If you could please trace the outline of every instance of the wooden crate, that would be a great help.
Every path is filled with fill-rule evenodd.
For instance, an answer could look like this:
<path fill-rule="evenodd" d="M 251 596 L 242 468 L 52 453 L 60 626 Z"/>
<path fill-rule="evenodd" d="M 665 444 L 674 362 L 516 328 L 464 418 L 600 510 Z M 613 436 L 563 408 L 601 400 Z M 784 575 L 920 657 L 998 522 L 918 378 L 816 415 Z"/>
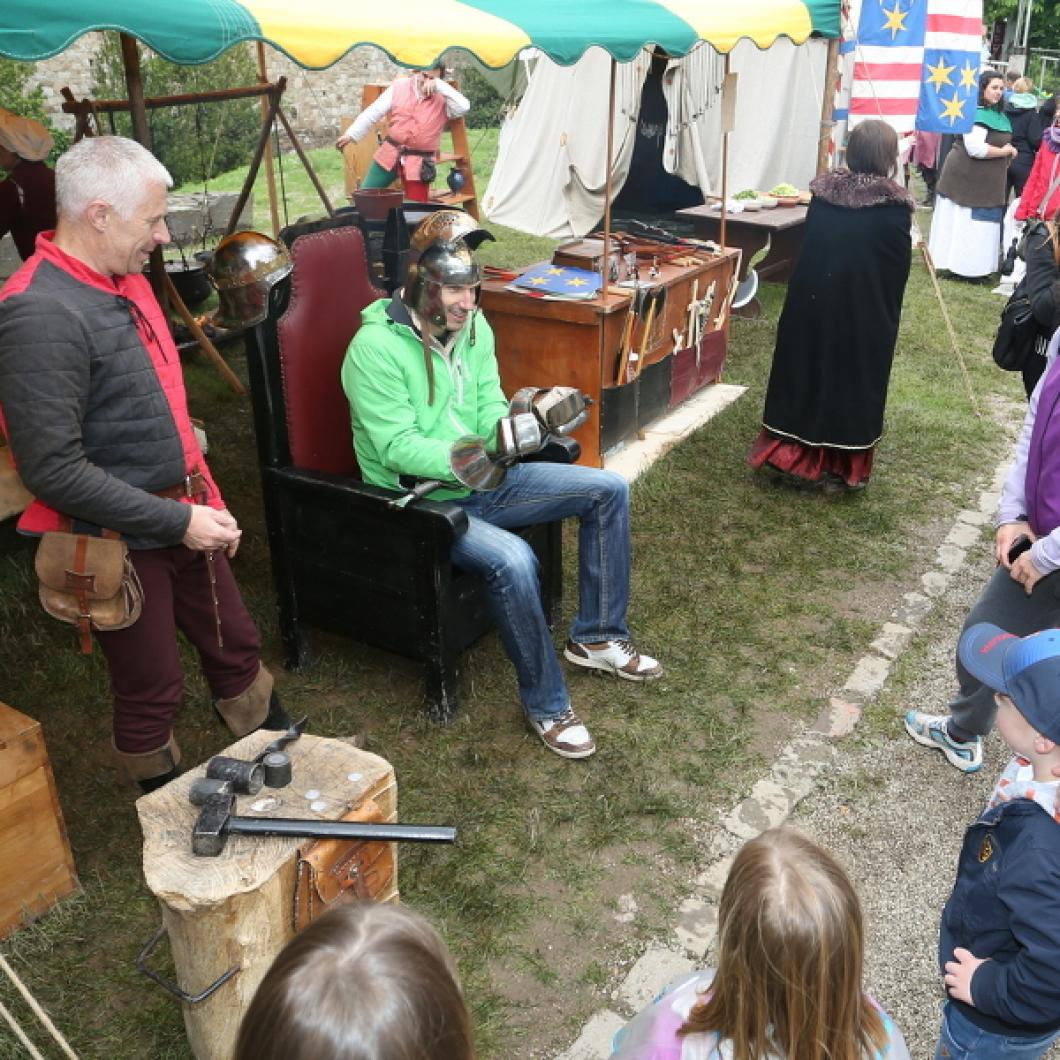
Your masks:
<path fill-rule="evenodd" d="M 48 911 L 61 898 L 78 889 L 78 883 L 41 727 L 37 721 L 0 702 L 0 891 L 0 938 L 5 937 L 25 922 Z"/>
<path fill-rule="evenodd" d="M 204 1002 L 182 1005 L 191 1052 L 199 1060 L 228 1060 L 232 1055 L 241 1018 L 274 958 L 294 934 L 293 915 L 298 849 L 306 844 L 306 839 L 271 837 L 231 837 L 219 857 L 197 857 L 191 853 L 192 828 L 200 809 L 189 802 L 188 793 L 192 781 L 205 774 L 203 765 L 136 801 L 144 838 L 143 867 L 147 885 L 159 900 L 180 990 L 195 996 L 233 966 L 240 970 Z M 293 779 L 289 787 L 238 797 L 237 813 L 248 816 L 338 818 L 371 798 L 387 822 L 397 820 L 397 789 L 392 767 L 383 759 L 340 740 L 305 735 L 285 748 L 292 759 Z M 244 759 L 254 758 L 277 733 L 258 731 L 236 742 L 222 753 Z M 390 901 L 397 897 L 396 851 L 393 884 L 376 898 Z M 305 796 L 310 789 L 320 793 L 317 801 Z"/>

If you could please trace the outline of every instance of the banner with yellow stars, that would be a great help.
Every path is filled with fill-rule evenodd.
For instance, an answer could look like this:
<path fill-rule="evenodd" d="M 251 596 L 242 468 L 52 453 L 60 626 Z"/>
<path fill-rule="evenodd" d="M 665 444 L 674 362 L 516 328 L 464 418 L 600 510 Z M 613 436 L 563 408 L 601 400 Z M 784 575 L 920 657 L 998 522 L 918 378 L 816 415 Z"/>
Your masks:
<path fill-rule="evenodd" d="M 946 133 L 962 133 L 971 130 L 977 108 L 982 22 L 982 0 L 862 0 L 852 47 L 854 62 L 849 105 L 850 127 L 869 118 L 885 120 L 901 134 L 917 130 Z"/>

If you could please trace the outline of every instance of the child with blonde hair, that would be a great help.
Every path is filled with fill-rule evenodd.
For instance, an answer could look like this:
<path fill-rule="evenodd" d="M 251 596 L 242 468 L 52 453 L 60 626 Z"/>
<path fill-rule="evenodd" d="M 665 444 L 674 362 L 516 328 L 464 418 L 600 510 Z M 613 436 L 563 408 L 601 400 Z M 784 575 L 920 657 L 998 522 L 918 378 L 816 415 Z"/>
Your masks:
<path fill-rule="evenodd" d="M 861 908 L 848 874 L 828 852 L 794 829 L 784 827 L 766 831 L 743 846 L 736 856 L 720 898 L 718 934 L 718 967 L 681 978 L 617 1034 L 612 1060 L 910 1060 L 902 1035 L 884 1011 L 861 989 L 864 937 Z"/>

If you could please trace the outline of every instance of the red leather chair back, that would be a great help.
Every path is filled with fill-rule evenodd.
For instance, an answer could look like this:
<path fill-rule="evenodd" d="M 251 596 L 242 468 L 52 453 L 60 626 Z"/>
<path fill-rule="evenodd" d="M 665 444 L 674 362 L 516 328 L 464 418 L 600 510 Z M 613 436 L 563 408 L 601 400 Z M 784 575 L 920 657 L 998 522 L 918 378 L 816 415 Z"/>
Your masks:
<path fill-rule="evenodd" d="M 352 440 L 349 406 L 340 382 L 340 369 L 349 344 L 361 322 L 361 309 L 386 293 L 373 285 L 362 232 L 355 224 L 304 234 L 295 239 L 291 249 L 293 265 L 289 303 L 276 327 L 285 402 L 289 446 L 293 466 L 326 473 L 359 476 Z"/>

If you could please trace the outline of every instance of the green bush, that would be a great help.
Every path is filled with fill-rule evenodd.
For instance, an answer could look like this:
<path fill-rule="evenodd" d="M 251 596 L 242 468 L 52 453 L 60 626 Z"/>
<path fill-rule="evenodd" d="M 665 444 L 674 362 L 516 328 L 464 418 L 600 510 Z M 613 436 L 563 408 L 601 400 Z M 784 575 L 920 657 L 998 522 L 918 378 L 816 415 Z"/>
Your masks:
<path fill-rule="evenodd" d="M 70 143 L 69 135 L 53 126 L 45 110 L 43 94 L 40 85 L 27 92 L 26 86 L 33 69 L 33 65 L 0 58 L 0 106 L 22 116 L 35 119 L 43 123 L 50 131 L 54 140 L 54 147 L 47 161 L 52 165 L 61 153 L 66 150 Z"/>
<path fill-rule="evenodd" d="M 460 90 L 467 98 L 471 105 L 470 111 L 465 120 L 466 125 L 471 128 L 495 127 L 501 125 L 505 100 L 484 77 L 474 67 L 466 66 L 459 73 Z"/>
<path fill-rule="evenodd" d="M 260 107 L 256 98 L 152 109 L 147 112 L 153 152 L 169 170 L 176 185 L 206 182 L 214 175 L 248 163 L 260 133 Z M 235 46 L 211 63 L 195 66 L 176 65 L 145 51 L 141 61 L 141 74 L 145 96 L 166 96 L 256 84 L 257 69 L 247 46 Z M 93 64 L 95 80 L 92 92 L 96 98 L 126 98 L 127 92 L 118 34 L 109 34 Z M 132 136 L 131 117 L 127 114 L 114 115 L 112 130 L 124 136 Z"/>

